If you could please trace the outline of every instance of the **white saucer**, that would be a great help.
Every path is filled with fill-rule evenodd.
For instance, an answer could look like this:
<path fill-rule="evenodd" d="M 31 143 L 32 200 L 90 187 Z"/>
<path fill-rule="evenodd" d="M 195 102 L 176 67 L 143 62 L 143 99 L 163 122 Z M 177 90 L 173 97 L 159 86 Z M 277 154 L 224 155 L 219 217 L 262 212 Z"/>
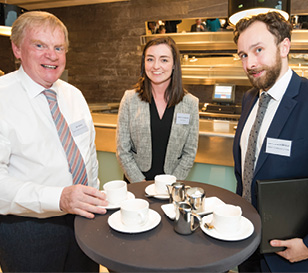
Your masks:
<path fill-rule="evenodd" d="M 214 215 L 207 215 L 209 216 L 204 216 L 202 219 L 201 228 L 203 232 L 212 237 L 218 239 L 226 241 L 237 241 L 245 239 L 252 235 L 253 231 L 254 231 L 254 227 L 250 220 L 242 216 L 241 219 L 241 225 L 240 230 L 236 233 L 231 235 L 227 234 L 222 234 L 218 232 L 215 228 L 209 229 L 205 227 L 204 228 L 204 223 L 211 223 L 213 216 Z"/>
<path fill-rule="evenodd" d="M 145 188 L 146 195 L 147 194 L 152 195 L 156 195 L 156 196 L 153 197 L 155 198 L 165 200 L 169 199 L 169 195 L 157 195 L 155 194 L 157 194 L 155 189 L 155 185 L 154 183 L 149 185 Z"/>
<path fill-rule="evenodd" d="M 161 216 L 155 211 L 151 209 L 149 209 L 149 218 L 147 222 L 143 225 L 139 227 L 128 227 L 123 224 L 121 220 L 121 211 L 118 211 L 109 216 L 108 221 L 109 226 L 115 230 L 120 232 L 129 233 L 139 233 L 147 231 L 152 229 L 155 227 L 159 224 L 161 220 Z"/>
<path fill-rule="evenodd" d="M 100 206 L 100 207 L 111 210 L 113 209 L 117 209 L 120 208 L 121 202 L 118 204 L 109 204 L 106 206 Z M 126 200 L 134 199 L 135 197 L 135 195 L 131 192 L 128 191 L 127 194 L 127 198 L 124 200 L 122 202 Z M 106 191 L 101 191 L 104 192 Z M 108 202 L 108 199 L 107 200 Z"/>
<path fill-rule="evenodd" d="M 208 214 L 213 212 L 214 207 L 225 203 L 217 197 L 206 197 L 204 201 L 204 205 L 202 209 L 199 211 L 197 211 L 197 214 L 201 216 Z M 174 204 L 170 203 L 171 204 L 166 204 L 161 206 L 161 207 L 164 212 L 170 219 L 174 220 L 175 216 L 175 209 Z"/>

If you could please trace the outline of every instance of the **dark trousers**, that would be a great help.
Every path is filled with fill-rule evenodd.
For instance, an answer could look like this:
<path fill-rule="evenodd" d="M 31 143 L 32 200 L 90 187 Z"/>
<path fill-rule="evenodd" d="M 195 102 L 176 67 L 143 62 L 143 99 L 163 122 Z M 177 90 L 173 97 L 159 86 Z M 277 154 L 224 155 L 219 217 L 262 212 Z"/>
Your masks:
<path fill-rule="evenodd" d="M 76 241 L 74 233 L 74 215 L 68 215 L 42 219 L 27 217 L 9 215 L 7 216 L 0 216 L 0 265 L 3 272 L 99 272 L 99 265 L 86 256 L 79 247 Z"/>
<path fill-rule="evenodd" d="M 268 267 L 263 255 L 261 254 L 260 253 L 259 249 L 257 249 L 248 259 L 238 266 L 238 271 L 242 273 L 257 272 L 271 272 L 269 268 Z"/>

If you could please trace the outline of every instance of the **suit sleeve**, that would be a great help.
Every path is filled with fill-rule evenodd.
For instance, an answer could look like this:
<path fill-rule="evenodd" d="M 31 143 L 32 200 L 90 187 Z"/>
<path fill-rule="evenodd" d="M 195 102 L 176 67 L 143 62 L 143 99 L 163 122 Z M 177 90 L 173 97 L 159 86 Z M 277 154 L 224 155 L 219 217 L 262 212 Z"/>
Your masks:
<path fill-rule="evenodd" d="M 178 178 L 176 179 L 182 180 L 186 179 L 187 175 L 188 177 L 189 172 L 193 165 L 197 151 L 198 146 L 199 132 L 199 100 L 195 98 L 192 100 L 191 107 L 191 124 L 189 133 L 186 142 L 183 147 L 181 158 L 173 173 L 172 174 Z"/>
<path fill-rule="evenodd" d="M 133 154 L 133 150 L 130 132 L 130 119 L 131 117 L 129 109 L 129 105 L 130 101 L 128 97 L 128 93 L 126 92 L 123 97 L 120 104 L 118 118 L 116 138 L 117 148 L 117 153 L 116 153 L 118 161 L 122 168 L 126 177 L 127 177 L 130 182 L 137 182 L 144 181 L 145 177 L 140 170 L 134 158 Z"/>
<path fill-rule="evenodd" d="M 303 239 L 304 243 L 308 249 L 308 235 L 306 235 Z"/>

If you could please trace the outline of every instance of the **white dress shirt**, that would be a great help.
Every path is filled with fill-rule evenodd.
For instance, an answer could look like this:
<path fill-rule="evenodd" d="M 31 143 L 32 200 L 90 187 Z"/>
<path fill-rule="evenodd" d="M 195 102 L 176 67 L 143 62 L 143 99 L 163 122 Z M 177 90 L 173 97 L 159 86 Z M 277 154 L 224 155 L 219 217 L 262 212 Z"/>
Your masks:
<path fill-rule="evenodd" d="M 60 196 L 64 187 L 72 185 L 72 176 L 69 170 L 68 162 L 54 123 L 46 97 L 41 92 L 45 89 L 40 85 L 34 82 L 24 71 L 22 66 L 19 70 L 0 77 L 0 214 L 6 215 L 10 214 L 42 218 L 64 214 L 59 207 Z M 88 177 L 88 185 L 99 189 L 98 167 L 95 144 L 95 130 L 87 103 L 79 90 L 66 82 L 58 79 L 50 89 L 54 90 L 57 94 L 59 107 L 69 126 L 75 123 L 75 130 L 72 134 L 84 160 Z"/>
<path fill-rule="evenodd" d="M 273 85 L 273 87 L 268 90 L 267 93 L 270 94 L 272 98 L 269 103 L 263 120 L 261 125 L 257 141 L 256 150 L 256 158 L 255 165 L 257 162 L 259 153 L 268 130 L 281 101 L 282 98 L 287 88 L 292 76 L 292 70 L 289 68 L 287 72 Z M 249 136 L 251 129 L 256 117 L 258 106 L 259 99 L 258 99 L 255 104 L 245 124 L 241 137 L 240 144 L 241 148 L 242 168 L 242 176 L 243 176 L 245 157 L 247 149 L 248 142 Z M 262 91 L 261 89 L 259 96 L 260 97 Z"/>

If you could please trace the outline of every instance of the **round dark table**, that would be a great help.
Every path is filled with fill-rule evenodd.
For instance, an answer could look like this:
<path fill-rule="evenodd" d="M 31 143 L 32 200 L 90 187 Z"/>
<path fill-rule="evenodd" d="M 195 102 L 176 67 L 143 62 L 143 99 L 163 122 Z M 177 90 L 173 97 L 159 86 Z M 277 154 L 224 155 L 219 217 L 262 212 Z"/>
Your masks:
<path fill-rule="evenodd" d="M 168 218 L 161 209 L 161 205 L 166 204 L 170 201 L 145 197 L 145 188 L 154 181 L 129 184 L 128 190 L 134 193 L 136 198 L 143 198 L 149 201 L 150 208 L 158 212 L 161 216 L 161 221 L 159 225 L 150 231 L 135 234 L 121 233 L 112 229 L 107 222 L 108 217 L 118 210 L 109 210 L 106 215 L 97 215 L 93 220 L 78 216 L 75 219 L 75 235 L 78 243 L 83 251 L 91 258 L 98 263 L 116 272 L 222 272 L 230 270 L 248 258 L 257 248 L 260 242 L 261 236 L 261 223 L 259 215 L 252 205 L 239 196 L 227 190 L 211 185 L 197 182 L 183 181 L 186 185 L 204 188 L 207 197 L 216 196 L 224 202 L 230 204 L 239 205 L 242 209 L 243 215 L 253 223 L 254 227 L 254 232 L 249 238 L 239 241 L 224 241 L 209 237 L 199 227 L 192 235 L 180 235 L 173 230 L 173 221 Z"/>

